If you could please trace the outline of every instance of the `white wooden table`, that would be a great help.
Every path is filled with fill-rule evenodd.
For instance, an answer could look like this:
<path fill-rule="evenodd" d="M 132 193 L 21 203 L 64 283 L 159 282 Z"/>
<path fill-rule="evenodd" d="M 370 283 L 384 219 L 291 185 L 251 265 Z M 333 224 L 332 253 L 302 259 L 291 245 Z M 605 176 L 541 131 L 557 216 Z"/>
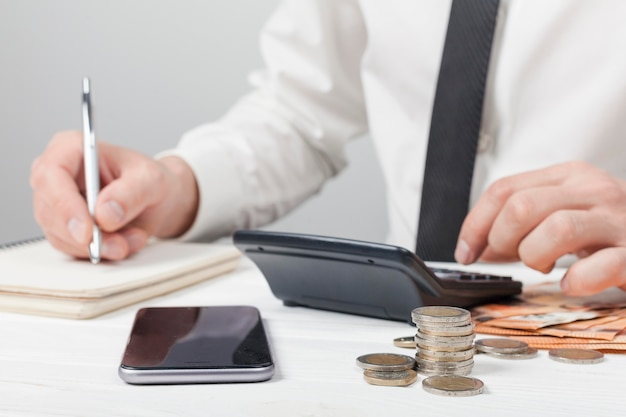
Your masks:
<path fill-rule="evenodd" d="M 392 345 L 393 338 L 412 334 L 414 330 L 408 324 L 308 309 L 284 307 L 271 293 L 263 277 L 249 261 L 244 260 L 237 272 L 91 320 L 79 321 L 0 313 L 0 416 L 148 416 L 152 417 L 165 416 L 430 416 L 626 416 L 626 355 L 607 355 L 603 363 L 594 365 L 570 365 L 551 361 L 543 350 L 536 359 L 520 361 L 501 360 L 477 354 L 472 375 L 484 381 L 486 388 L 481 396 L 452 398 L 432 395 L 422 389 L 420 377 L 417 383 L 405 388 L 372 386 L 363 381 L 361 370 L 355 365 L 356 357 L 365 353 L 380 352 L 412 353 Z M 244 384 L 161 386 L 135 386 L 126 384 L 117 376 L 117 369 L 135 312 L 140 306 L 191 305 L 221 305 L 246 304 L 257 306 L 265 319 L 276 363 L 276 375 L 268 382 Z M 519 267 L 509 267 L 508 272 L 523 280 L 546 279 Z"/>

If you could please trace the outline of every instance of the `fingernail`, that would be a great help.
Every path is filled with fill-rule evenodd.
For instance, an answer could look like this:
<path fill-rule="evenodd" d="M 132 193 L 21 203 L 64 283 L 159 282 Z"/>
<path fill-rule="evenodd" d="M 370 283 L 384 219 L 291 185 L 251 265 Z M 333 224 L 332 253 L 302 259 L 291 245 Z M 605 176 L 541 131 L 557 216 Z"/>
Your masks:
<path fill-rule="evenodd" d="M 454 255 L 457 262 L 461 264 L 467 264 L 473 262 L 471 251 L 469 245 L 463 240 L 459 240 Z"/>
<path fill-rule="evenodd" d="M 107 218 L 111 221 L 117 223 L 122 222 L 124 218 L 124 211 L 120 204 L 113 200 L 110 200 L 103 204 L 101 211 L 100 216 Z"/>
<path fill-rule="evenodd" d="M 83 243 L 85 239 L 86 231 L 86 227 L 85 223 L 75 218 L 71 218 L 68 224 L 68 229 L 72 237 L 75 241 L 79 243 Z"/>
<path fill-rule="evenodd" d="M 121 259 L 123 256 L 123 249 L 118 245 L 113 242 L 105 241 L 102 246 L 102 257 L 109 259 Z"/>
<path fill-rule="evenodd" d="M 569 281 L 566 276 L 562 278 L 560 285 L 563 292 L 566 293 L 570 290 L 570 286 Z"/>

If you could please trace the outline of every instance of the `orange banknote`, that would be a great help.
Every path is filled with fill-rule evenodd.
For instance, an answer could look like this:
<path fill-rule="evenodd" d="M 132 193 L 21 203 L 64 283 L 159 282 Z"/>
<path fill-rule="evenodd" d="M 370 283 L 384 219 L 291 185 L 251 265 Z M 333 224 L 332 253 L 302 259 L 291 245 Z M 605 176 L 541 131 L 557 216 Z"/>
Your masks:
<path fill-rule="evenodd" d="M 626 353 L 626 292 L 613 288 L 589 297 L 569 297 L 562 293 L 558 283 L 542 283 L 524 289 L 523 293 L 519 296 L 501 303 L 493 303 L 475 307 L 472 311 L 472 317 L 476 324 L 475 333 L 505 336 L 524 341 L 533 347 L 540 349 L 550 349 L 558 347 L 582 347 L 604 351 L 612 351 Z"/>

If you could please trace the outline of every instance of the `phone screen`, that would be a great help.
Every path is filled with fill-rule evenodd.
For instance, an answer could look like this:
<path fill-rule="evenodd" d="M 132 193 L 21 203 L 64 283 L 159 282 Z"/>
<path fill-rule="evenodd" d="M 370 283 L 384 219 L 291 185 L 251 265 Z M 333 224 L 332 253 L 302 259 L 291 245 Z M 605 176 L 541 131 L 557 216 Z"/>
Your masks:
<path fill-rule="evenodd" d="M 273 364 L 266 333 L 258 309 L 250 306 L 212 306 L 208 307 L 178 307 L 146 308 L 138 310 L 120 367 L 120 376 L 128 383 L 178 383 L 211 382 L 251 382 L 269 379 L 273 373 Z"/>

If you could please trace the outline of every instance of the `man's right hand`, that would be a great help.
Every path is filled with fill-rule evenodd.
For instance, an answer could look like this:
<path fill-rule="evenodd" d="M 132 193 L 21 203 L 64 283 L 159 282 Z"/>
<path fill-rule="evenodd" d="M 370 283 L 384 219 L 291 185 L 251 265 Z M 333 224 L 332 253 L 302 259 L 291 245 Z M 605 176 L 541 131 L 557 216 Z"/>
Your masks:
<path fill-rule="evenodd" d="M 521 173 L 500 179 L 490 186 L 469 213 L 462 226 L 455 255 L 458 263 L 469 264 L 479 259 L 488 262 L 522 261 L 531 268 L 546 273 L 550 272 L 561 257 L 567 254 L 575 254 L 580 258 L 571 265 L 561 283 L 564 293 L 573 296 L 583 296 L 595 294 L 610 287 L 618 287 L 626 291 L 626 181 L 584 162 L 571 161 L 540 169 Z"/>
<path fill-rule="evenodd" d="M 184 233 L 194 221 L 198 205 L 198 189 L 193 172 L 183 160 L 175 156 L 170 156 L 156 160 L 134 151 L 102 142 L 98 142 L 101 190 L 96 201 L 95 216 L 96 222 L 103 232 L 102 259 L 121 260 L 142 249 L 152 235 L 162 238 L 175 237 Z M 84 196 L 85 189 L 83 163 L 82 133 L 72 131 L 56 134 L 42 155 L 33 162 L 30 180 L 32 186 L 35 218 L 42 228 L 46 237 L 53 246 L 70 255 L 81 258 L 88 258 L 88 246 L 92 236 L 92 222 Z"/>

